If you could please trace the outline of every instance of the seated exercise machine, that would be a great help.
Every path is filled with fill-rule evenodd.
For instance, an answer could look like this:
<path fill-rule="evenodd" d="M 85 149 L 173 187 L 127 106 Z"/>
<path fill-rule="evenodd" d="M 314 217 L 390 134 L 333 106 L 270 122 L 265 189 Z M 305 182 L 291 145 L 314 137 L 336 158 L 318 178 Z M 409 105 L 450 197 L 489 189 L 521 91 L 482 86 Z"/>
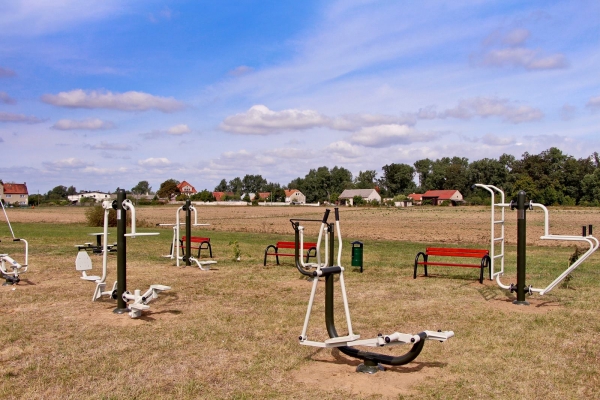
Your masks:
<path fill-rule="evenodd" d="M 20 242 L 24 243 L 24 263 L 19 263 L 7 254 L 0 254 L 0 273 L 5 282 L 2 286 L 18 284 L 20 281 L 19 275 L 28 271 L 28 242 L 24 239 L 15 237 L 11 224 L 2 201 L 0 201 L 5 217 L 11 233 L 13 242 Z"/>
<path fill-rule="evenodd" d="M 96 245 L 89 243 L 82 245 L 74 245 L 79 249 L 75 262 L 77 271 L 82 271 L 81 279 L 96 283 L 96 287 L 91 301 L 96 301 L 103 296 L 112 297 L 116 290 L 117 285 L 117 281 L 114 282 L 111 290 L 106 291 L 107 266 L 108 260 L 108 253 L 117 251 L 116 245 L 108 245 L 107 241 L 108 235 L 108 228 L 109 212 L 112 208 L 111 201 L 105 201 L 101 204 L 104 210 L 104 229 L 102 233 L 90 233 L 98 239 Z M 88 275 L 87 272 L 92 270 L 92 260 L 89 255 L 89 251 L 95 254 L 102 254 L 102 275 Z"/>
<path fill-rule="evenodd" d="M 548 293 L 567 277 L 570 273 L 593 254 L 599 248 L 599 240 L 592 235 L 592 225 L 589 225 L 589 231 L 583 227 L 581 236 L 571 235 L 558 235 L 549 233 L 549 216 L 548 210 L 543 204 L 526 201 L 526 194 L 523 190 L 517 193 L 517 201 L 505 202 L 505 193 L 500 189 L 492 185 L 476 184 L 472 188 L 479 187 L 485 189 L 491 194 L 491 210 L 490 267 L 491 279 L 495 279 L 499 287 L 517 293 L 517 298 L 513 303 L 519 305 L 529 305 L 525 300 L 525 294 L 539 293 L 541 295 Z M 537 288 L 525 285 L 526 271 L 526 211 L 535 207 L 542 209 L 544 213 L 544 233 L 539 239 L 546 240 L 573 241 L 586 243 L 590 248 L 574 262 L 550 284 L 544 288 Z M 505 208 L 517 211 L 517 284 L 505 285 L 500 279 L 504 274 L 505 228 Z M 495 199 L 496 194 L 500 196 L 498 204 Z M 500 265 L 499 270 L 495 270 L 498 260 Z M 499 230 L 499 236 L 497 235 L 496 226 Z"/>
<path fill-rule="evenodd" d="M 344 280 L 344 269 L 341 265 L 342 245 L 342 239 L 339 218 L 339 209 L 335 207 L 335 230 L 338 240 L 337 265 L 333 265 L 334 253 L 334 224 L 328 224 L 329 209 L 325 210 L 317 242 L 317 261 L 316 266 L 304 264 L 302 260 L 301 245 L 303 241 L 303 228 L 299 223 L 316 220 L 296 219 L 289 219 L 295 232 L 295 255 L 296 267 L 301 274 L 312 278 L 312 288 L 302 332 L 299 337 L 299 344 L 324 348 L 337 348 L 343 353 L 351 357 L 360 359 L 364 362 L 357 367 L 357 372 L 373 373 L 385 369 L 379 364 L 394 365 L 403 365 L 412 361 L 419 355 L 423 348 L 425 340 L 436 340 L 442 342 L 454 336 L 454 331 L 423 331 L 417 334 L 411 334 L 396 332 L 387 335 L 379 334 L 376 338 L 368 339 L 360 339 L 359 335 L 353 333 Z M 325 321 L 329 338 L 321 342 L 308 340 L 307 332 L 311 311 L 320 277 L 325 278 Z M 337 274 L 339 280 L 348 330 L 348 334 L 344 336 L 339 336 L 336 329 L 334 319 L 334 278 Z M 393 356 L 359 350 L 352 346 L 383 347 L 404 344 L 412 344 L 411 350 L 400 356 Z M 325 262 L 321 263 L 320 250 L 324 231 L 326 235 L 325 246 Z"/>
<path fill-rule="evenodd" d="M 135 208 L 131 201 L 126 198 L 125 190 L 120 189 L 117 193 L 117 201 L 104 201 L 102 205 L 105 211 L 104 220 L 103 263 L 103 277 L 83 275 L 82 279 L 96 282 L 97 286 L 92 301 L 104 295 L 109 295 L 112 299 L 117 300 L 117 307 L 112 311 L 117 314 L 128 313 L 133 319 L 141 316 L 143 311 L 149 309 L 148 303 L 156 299 L 159 293 L 171 289 L 168 285 L 152 285 L 143 295 L 140 290 L 136 290 L 132 293 L 126 290 L 126 237 L 156 235 L 160 233 L 141 233 L 136 231 L 136 219 Z M 111 208 L 116 210 L 117 216 L 117 243 L 116 247 L 117 263 L 117 280 L 113 286 L 113 290 L 109 292 L 104 292 L 106 275 L 106 259 L 108 252 L 108 246 L 106 240 L 108 233 L 108 213 Z M 91 269 L 91 259 L 88 264 L 89 255 L 85 252 L 80 251 L 78 255 L 85 254 L 87 259 L 83 255 L 76 267 L 84 272 Z M 126 211 L 131 211 L 131 233 L 126 233 Z"/>
<path fill-rule="evenodd" d="M 190 200 L 188 199 L 185 204 L 177 209 L 176 214 L 175 224 L 158 224 L 158 226 L 173 226 L 173 236 L 169 254 L 162 256 L 165 258 L 176 259 L 176 265 L 180 267 L 180 260 L 184 261 L 186 266 L 191 266 L 192 260 L 202 270 L 210 270 L 210 265 L 218 263 L 216 262 L 218 261 L 210 260 L 201 261 L 191 255 L 191 242 L 192 238 L 191 231 L 191 226 L 210 226 L 210 224 L 198 224 L 198 217 L 196 208 L 192 205 Z M 185 248 L 184 255 L 180 255 L 180 251 L 181 247 L 179 243 L 180 237 L 181 225 L 185 225 Z M 185 223 L 181 223 L 180 214 L 181 211 L 185 211 Z M 191 224 L 191 212 L 194 211 L 194 225 Z M 212 250 L 209 251 L 212 258 Z"/>

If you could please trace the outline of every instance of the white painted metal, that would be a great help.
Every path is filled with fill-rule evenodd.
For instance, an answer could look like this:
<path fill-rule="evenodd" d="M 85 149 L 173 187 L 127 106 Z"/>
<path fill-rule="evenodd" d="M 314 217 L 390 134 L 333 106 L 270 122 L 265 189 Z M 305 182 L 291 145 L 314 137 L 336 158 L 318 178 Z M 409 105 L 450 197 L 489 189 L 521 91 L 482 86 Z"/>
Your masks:
<path fill-rule="evenodd" d="M 500 278 L 504 273 L 504 208 L 510 207 L 510 203 L 505 203 L 504 191 L 492 185 L 476 184 L 475 186 L 483 188 L 490 192 L 492 208 L 491 215 L 491 247 L 490 251 L 491 257 L 491 264 L 492 278 L 496 278 L 497 284 L 504 289 L 510 289 L 511 285 L 506 285 L 501 282 Z M 549 214 L 548 210 L 543 204 L 530 202 L 531 207 L 537 207 L 542 209 L 544 213 L 544 234 L 539 239 L 546 240 L 579 241 L 586 242 L 590 248 L 551 283 L 546 288 L 527 288 L 532 292 L 538 293 L 542 295 L 549 292 L 561 282 L 575 269 L 595 252 L 599 246 L 599 241 L 593 235 L 587 235 L 586 237 L 573 235 L 552 235 L 549 231 Z M 497 255 L 494 254 L 494 245 L 495 241 L 500 241 L 501 245 L 501 252 Z M 500 224 L 501 228 L 501 237 L 495 238 L 494 224 Z M 494 272 L 494 265 L 496 257 L 501 260 L 501 267 L 499 272 Z M 501 208 L 501 220 L 495 220 L 495 207 Z M 494 192 L 500 193 L 501 201 L 495 204 L 494 196 Z"/>
<path fill-rule="evenodd" d="M 348 331 L 348 335 L 326 339 L 322 342 L 308 340 L 307 335 L 308 326 L 316 292 L 319 279 L 317 278 L 323 275 L 320 269 L 330 265 L 320 263 L 320 257 L 316 265 L 315 277 L 312 282 L 312 286 L 302 331 L 299 340 L 300 344 L 316 347 L 325 348 L 330 348 L 346 346 L 357 346 L 378 347 L 391 346 L 410 343 L 415 343 L 421 340 L 421 336 L 396 332 L 390 335 L 384 336 L 383 335 L 370 339 L 360 339 L 360 335 L 354 334 L 352 328 L 350 313 L 344 279 L 344 269 L 341 265 L 342 245 L 342 236 L 339 221 L 336 221 L 335 226 L 338 239 L 338 250 L 337 263 L 341 270 L 339 274 L 339 279 Z M 424 331 L 426 339 L 437 340 L 442 342 L 454 336 L 454 331 L 448 331 L 438 332 L 430 331 Z M 321 235 L 323 231 L 327 229 L 327 225 L 322 223 L 319 236 L 317 243 L 317 254 L 320 254 Z M 301 247 L 303 242 L 303 227 L 298 225 Z M 302 263 L 303 268 L 306 265 Z"/>
<path fill-rule="evenodd" d="M 132 301 L 132 303 L 127 305 L 131 318 L 137 318 L 141 316 L 143 310 L 147 310 L 150 308 L 147 304 L 158 297 L 158 294 L 163 291 L 170 290 L 171 287 L 163 285 L 151 285 L 149 289 L 142 295 L 140 290 L 134 290 L 133 294 L 129 292 L 124 292 L 122 296 L 124 301 L 128 303 Z"/>
<path fill-rule="evenodd" d="M 28 242 L 24 239 L 16 238 L 9 219 L 4 206 L 3 202 L 0 201 L 6 220 L 12 235 L 13 241 L 18 241 L 24 243 L 24 263 L 20 263 L 16 261 L 11 257 L 7 254 L 0 254 L 0 269 L 4 275 L 13 277 L 17 278 L 21 274 L 27 272 L 28 268 Z"/>

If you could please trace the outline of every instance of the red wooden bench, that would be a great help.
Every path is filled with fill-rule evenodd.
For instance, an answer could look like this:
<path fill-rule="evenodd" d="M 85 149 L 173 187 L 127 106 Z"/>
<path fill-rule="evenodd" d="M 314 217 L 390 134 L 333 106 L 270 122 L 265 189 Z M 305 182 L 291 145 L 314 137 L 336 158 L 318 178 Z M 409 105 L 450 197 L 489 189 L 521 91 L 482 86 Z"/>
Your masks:
<path fill-rule="evenodd" d="M 283 249 L 295 249 L 295 242 L 287 242 L 281 241 L 274 245 L 270 245 L 265 249 L 264 262 L 264 266 L 266 266 L 267 256 L 274 255 L 276 258 L 277 265 L 279 265 L 279 256 L 295 256 L 295 253 L 281 253 L 280 250 Z M 302 250 L 306 250 L 306 262 L 309 262 L 310 257 L 316 257 L 316 243 L 304 242 Z M 273 252 L 269 252 L 270 248 Z"/>
<path fill-rule="evenodd" d="M 210 242 L 210 238 L 201 237 L 197 237 L 191 236 L 190 239 L 191 249 L 197 249 L 198 253 L 197 258 L 200 259 L 200 254 L 202 249 L 209 250 L 209 254 L 211 259 L 213 257 L 212 250 Z M 186 244 L 186 236 L 183 236 L 180 240 L 180 246 L 182 250 L 182 255 L 185 256 Z"/>
<path fill-rule="evenodd" d="M 413 279 L 416 279 L 417 275 L 417 268 L 419 264 L 424 266 L 425 277 L 428 275 L 427 268 L 428 265 L 457 267 L 478 268 L 480 269 L 479 283 L 483 283 L 484 268 L 487 268 L 491 275 L 490 265 L 491 261 L 488 250 L 482 249 L 449 248 L 427 247 L 425 253 L 419 252 L 415 258 Z M 429 261 L 429 256 L 451 257 L 468 258 L 476 258 L 481 259 L 480 264 L 457 263 L 453 263 L 445 261 Z M 421 256 L 423 257 L 423 261 L 418 261 Z"/>

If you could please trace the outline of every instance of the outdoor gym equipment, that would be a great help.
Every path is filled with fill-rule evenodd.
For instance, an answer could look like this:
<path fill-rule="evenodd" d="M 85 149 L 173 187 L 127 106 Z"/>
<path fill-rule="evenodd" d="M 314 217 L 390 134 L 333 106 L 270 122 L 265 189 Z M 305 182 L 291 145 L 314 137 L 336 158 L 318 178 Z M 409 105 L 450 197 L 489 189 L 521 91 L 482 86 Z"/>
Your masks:
<path fill-rule="evenodd" d="M 82 271 L 81 279 L 96 283 L 96 287 L 92 298 L 92 302 L 104 296 L 111 298 L 117 287 L 117 281 L 114 282 L 112 290 L 106 292 L 107 265 L 108 257 L 108 253 L 117 251 L 116 245 L 107 245 L 108 233 L 108 228 L 109 212 L 112 207 L 111 201 L 105 201 L 101 204 L 104 210 L 104 228 L 102 233 L 91 233 L 90 235 L 96 236 L 97 240 L 96 245 L 89 243 L 82 245 L 74 245 L 79 249 L 75 262 L 77 271 Z M 95 254 L 102 253 L 102 276 L 92 275 L 87 275 L 87 271 L 92 271 L 92 261 L 88 252 Z"/>
<path fill-rule="evenodd" d="M 548 209 L 542 204 L 526 201 L 526 194 L 523 190 L 518 192 L 517 201 L 505 202 L 505 196 L 502 190 L 492 185 L 477 184 L 473 187 L 480 187 L 488 191 L 491 195 L 491 228 L 490 251 L 491 261 L 490 265 L 491 279 L 495 278 L 497 283 L 500 287 L 517 293 L 517 298 L 514 303 L 525 305 L 529 304 L 525 301 L 525 294 L 538 293 L 542 295 L 546 294 L 560 283 L 576 268 L 594 253 L 599 248 L 599 241 L 592 234 L 592 225 L 589 225 L 589 232 L 583 226 L 582 236 L 568 235 L 554 235 L 549 233 L 549 222 Z M 589 244 L 589 249 L 552 282 L 544 288 L 534 288 L 525 284 L 526 268 L 526 210 L 533 210 L 534 206 L 540 208 L 544 211 L 544 234 L 539 239 L 546 240 L 579 241 Z M 504 225 L 505 219 L 505 208 L 517 209 L 517 284 L 504 285 L 499 278 L 504 274 L 505 236 Z M 495 225 L 500 226 L 500 236 L 496 236 Z M 496 207 L 500 208 L 500 219 L 496 219 Z M 495 203 L 495 194 L 500 194 L 500 203 Z M 496 260 L 500 261 L 499 271 L 495 271 Z M 496 242 L 500 244 L 500 252 L 496 253 Z"/>
<path fill-rule="evenodd" d="M 15 237 L 15 235 L 9 220 L 6 210 L 2 201 L 0 201 L 5 217 L 11 233 L 13 242 L 20 242 L 24 243 L 24 263 L 19 263 L 7 254 L 0 254 L 0 273 L 5 281 L 3 285 L 12 285 L 20 283 L 20 274 L 27 272 L 28 268 L 28 242 L 24 239 Z"/>
<path fill-rule="evenodd" d="M 135 208 L 131 201 L 126 198 L 125 190 L 121 189 L 117 193 L 117 200 L 112 202 L 112 208 L 116 210 L 117 216 L 117 288 L 112 297 L 117 300 L 117 307 L 112 312 L 119 314 L 127 312 L 133 318 L 140 317 L 143 310 L 147 310 L 149 302 L 157 298 L 159 292 L 171 289 L 169 286 L 159 285 L 151 285 L 149 290 L 142 297 L 139 290 L 135 290 L 132 296 L 126 289 L 126 238 L 140 236 L 158 235 L 160 233 L 142 233 L 136 232 L 136 221 Z M 126 212 L 131 211 L 131 233 L 126 234 Z M 127 303 L 133 300 L 132 304 Z"/>
<path fill-rule="evenodd" d="M 190 200 L 188 199 L 183 206 L 179 207 L 176 212 L 175 224 L 158 224 L 158 226 L 173 226 L 173 236 L 170 250 L 170 254 L 162 256 L 166 258 L 176 259 L 176 265 L 180 267 L 180 260 L 184 261 L 186 266 L 191 266 L 192 260 L 202 270 L 210 270 L 210 265 L 218 263 L 217 261 L 211 260 L 205 261 L 201 261 L 191 255 L 191 244 L 192 240 L 191 229 L 192 226 L 208 226 L 211 224 L 198 224 L 198 217 L 196 208 L 192 205 Z M 180 215 L 180 211 L 185 211 L 185 240 L 185 255 L 180 255 L 180 248 L 179 242 L 181 226 Z M 194 211 L 194 225 L 191 224 L 191 212 Z M 212 250 L 209 251 L 212 258 Z"/>
<path fill-rule="evenodd" d="M 333 266 L 335 240 L 334 225 L 327 222 L 330 210 L 326 210 L 322 220 L 290 219 L 295 232 L 295 255 L 296 267 L 300 273 L 313 279 L 312 288 L 302 332 L 299 338 L 299 344 L 324 348 L 337 348 L 346 355 L 363 360 L 362 364 L 357 367 L 357 372 L 374 373 L 384 368 L 379 364 L 394 365 L 404 365 L 414 360 L 422 350 L 425 340 L 437 340 L 442 342 L 454 336 L 454 331 L 424 331 L 417 334 L 410 334 L 395 332 L 387 335 L 379 334 L 375 339 L 360 339 L 360 335 L 354 334 L 353 332 L 344 280 L 344 269 L 341 265 L 342 239 L 339 218 L 339 210 L 335 207 L 335 233 L 337 233 L 338 243 L 337 265 Z M 325 277 L 325 321 L 329 338 L 322 342 L 308 340 L 307 333 L 308 325 L 318 283 L 320 277 Z M 300 250 L 303 239 L 303 228 L 299 223 L 307 221 L 317 221 L 321 222 L 317 244 L 317 260 L 316 269 L 312 271 L 306 268 L 311 266 L 303 264 Z M 339 280 L 348 331 L 347 336 L 338 336 L 334 320 L 334 275 L 339 275 Z M 383 347 L 403 344 L 412 344 L 412 348 L 402 356 L 393 356 L 359 350 L 351 346 Z M 321 264 L 320 248 L 324 232 L 326 236 L 325 244 L 326 250 L 325 262 Z"/>

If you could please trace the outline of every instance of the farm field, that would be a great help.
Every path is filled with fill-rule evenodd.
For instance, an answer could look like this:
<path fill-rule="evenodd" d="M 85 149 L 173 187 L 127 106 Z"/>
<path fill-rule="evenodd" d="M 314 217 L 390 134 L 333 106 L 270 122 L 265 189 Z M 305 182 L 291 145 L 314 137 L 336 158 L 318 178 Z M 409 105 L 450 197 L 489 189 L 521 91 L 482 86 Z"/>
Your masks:
<path fill-rule="evenodd" d="M 486 248 L 489 243 L 490 212 L 488 207 L 416 207 L 408 209 L 342 208 L 343 261 L 354 330 L 364 339 L 395 332 L 417 333 L 423 330 L 454 330 L 455 337 L 444 343 L 428 341 L 417 360 L 370 376 L 353 372 L 359 362 L 333 350 L 298 345 L 297 338 L 301 331 L 311 286 L 294 268 L 288 256 L 278 267 L 273 260 L 263 267 L 264 248 L 279 240 L 294 240 L 289 218 L 321 219 L 325 207 L 198 207 L 200 221 L 211 226 L 193 229 L 194 235 L 210 236 L 217 265 L 208 272 L 192 267 L 175 267 L 174 262 L 161 256 L 168 253 L 173 230 L 155 224 L 174 222 L 176 207 L 137 207 L 138 230 L 161 234 L 127 240 L 127 290 L 146 290 L 150 284 L 170 285 L 172 290 L 161 293 L 141 319 L 111 313 L 116 304 L 112 300 L 91 301 L 94 284 L 81 280 L 75 268 L 76 244 L 94 240 L 88 234 L 102 229 L 86 226 L 85 207 L 55 207 L 7 210 L 16 235 L 30 241 L 30 268 L 18 286 L 0 286 L 0 330 L 5 344 L 0 350 L 0 365 L 3 376 L 0 398 L 54 399 L 111 398 L 251 399 L 260 398 L 311 399 L 316 398 L 415 399 L 514 398 L 575 399 L 600 397 L 599 368 L 600 334 L 600 254 L 595 254 L 572 274 L 571 279 L 545 296 L 528 296 L 531 306 L 513 306 L 514 296 L 488 280 L 479 285 L 475 269 L 430 267 L 430 277 L 412 278 L 414 256 L 428 245 Z M 542 212 L 528 212 L 528 284 L 543 288 L 566 268 L 574 246 L 539 241 L 543 226 Z M 598 224 L 600 209 L 550 209 L 551 234 L 581 234 L 581 225 Z M 506 211 L 507 257 L 505 283 L 516 283 L 516 214 Z M 320 283 L 308 333 L 310 340 L 325 340 L 323 288 Z M 2 221 L 0 231 L 2 251 L 22 262 L 21 244 L 11 242 L 8 227 Z M 350 241 L 364 241 L 364 274 L 350 267 Z M 341 335 L 346 330 L 339 290 L 336 294 L 336 324 Z M 116 279 L 116 258 L 111 254 L 107 283 Z M 231 242 L 238 242 L 242 260 L 234 263 Z M 386 354 L 402 354 L 409 348 L 401 346 L 383 349 Z M 101 258 L 93 255 L 94 269 L 101 268 Z M 307 226 L 307 235 L 317 236 L 315 226 Z"/>

